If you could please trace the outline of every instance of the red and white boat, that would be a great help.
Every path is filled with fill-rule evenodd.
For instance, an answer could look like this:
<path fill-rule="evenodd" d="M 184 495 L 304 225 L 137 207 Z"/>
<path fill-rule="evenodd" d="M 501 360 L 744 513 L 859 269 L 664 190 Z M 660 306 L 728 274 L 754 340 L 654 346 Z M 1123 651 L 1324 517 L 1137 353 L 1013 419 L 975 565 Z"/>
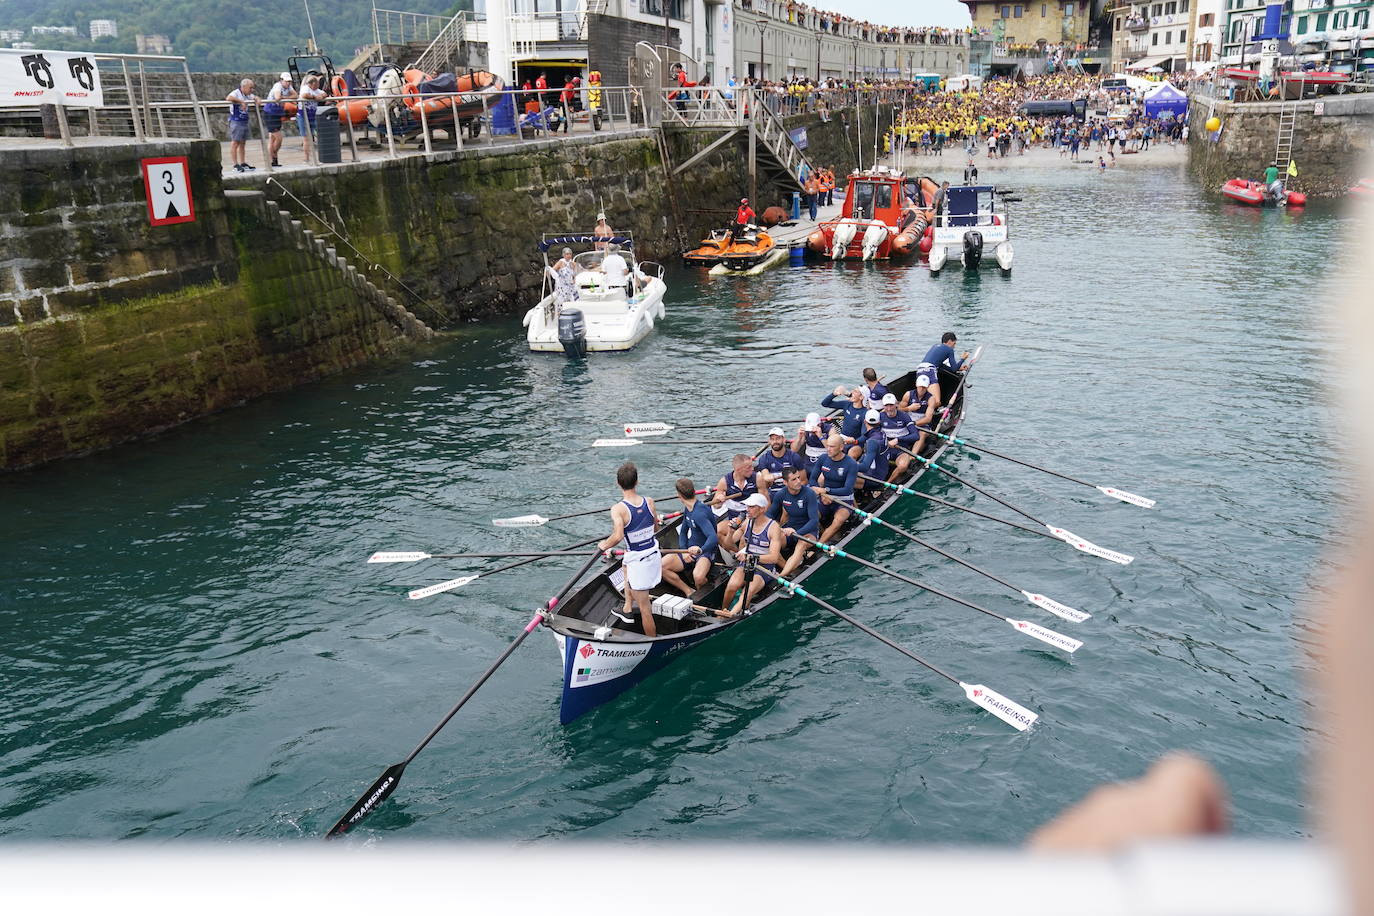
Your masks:
<path fill-rule="evenodd" d="M 1374 200 L 1374 178 L 1363 178 L 1356 183 L 1349 191 L 1349 195 L 1354 198 L 1368 200 Z"/>
<path fill-rule="evenodd" d="M 1222 194 L 1237 202 L 1253 206 L 1273 205 L 1274 201 L 1270 198 L 1263 183 L 1239 178 L 1235 178 L 1226 182 L 1221 189 Z M 1306 194 L 1295 191 L 1287 191 L 1287 205 L 1291 207 L 1300 207 L 1306 204 Z"/>
<path fill-rule="evenodd" d="M 808 238 L 807 247 L 813 252 L 835 260 L 848 259 L 868 260 L 907 257 L 916 253 L 922 235 L 934 219 L 933 203 L 938 187 L 930 178 L 908 179 L 900 172 L 879 167 L 875 169 L 850 174 L 840 217 L 823 222 Z"/>

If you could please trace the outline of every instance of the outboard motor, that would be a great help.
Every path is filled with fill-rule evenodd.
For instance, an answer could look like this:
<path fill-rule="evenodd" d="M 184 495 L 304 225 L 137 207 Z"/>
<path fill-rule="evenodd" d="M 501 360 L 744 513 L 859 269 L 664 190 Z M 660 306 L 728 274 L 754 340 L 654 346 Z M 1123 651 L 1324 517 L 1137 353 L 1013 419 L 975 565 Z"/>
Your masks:
<path fill-rule="evenodd" d="M 565 353 L 570 359 L 583 359 L 587 356 L 586 324 L 584 316 L 580 309 L 564 307 L 560 313 L 558 321 L 558 337 Z"/>
<path fill-rule="evenodd" d="M 963 252 L 962 256 L 963 266 L 967 269 L 975 269 L 979 267 L 983 254 L 984 243 L 981 232 L 974 230 L 964 232 L 963 241 Z"/>

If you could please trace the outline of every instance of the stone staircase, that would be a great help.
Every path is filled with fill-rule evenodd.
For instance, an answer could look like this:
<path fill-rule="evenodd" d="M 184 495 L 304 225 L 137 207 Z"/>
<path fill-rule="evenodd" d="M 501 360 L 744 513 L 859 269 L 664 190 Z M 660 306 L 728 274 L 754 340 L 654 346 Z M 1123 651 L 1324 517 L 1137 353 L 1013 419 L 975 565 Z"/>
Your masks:
<path fill-rule="evenodd" d="M 404 336 L 412 340 L 427 340 L 434 337 L 435 332 L 384 290 L 379 287 L 312 230 L 304 228 L 304 223 L 261 190 L 225 190 L 226 196 L 233 205 L 254 207 L 299 251 L 323 261 L 329 268 L 339 272 L 347 285 L 355 290 L 362 299 L 373 307 Z"/>

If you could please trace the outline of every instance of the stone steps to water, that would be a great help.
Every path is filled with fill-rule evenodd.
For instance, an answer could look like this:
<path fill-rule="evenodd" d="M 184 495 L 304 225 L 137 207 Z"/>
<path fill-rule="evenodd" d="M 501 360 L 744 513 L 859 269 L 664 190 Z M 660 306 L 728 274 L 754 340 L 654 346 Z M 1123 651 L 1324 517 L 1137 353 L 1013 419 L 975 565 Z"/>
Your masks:
<path fill-rule="evenodd" d="M 323 261 L 332 269 L 340 272 L 346 284 L 357 292 L 407 338 L 414 340 L 430 340 L 436 332 L 393 297 L 389 295 L 329 245 L 327 241 L 308 228 L 278 201 L 268 198 L 265 192 L 254 190 L 236 190 L 225 192 L 244 199 L 251 198 L 269 222 L 275 224 L 283 235 L 294 247 Z"/>

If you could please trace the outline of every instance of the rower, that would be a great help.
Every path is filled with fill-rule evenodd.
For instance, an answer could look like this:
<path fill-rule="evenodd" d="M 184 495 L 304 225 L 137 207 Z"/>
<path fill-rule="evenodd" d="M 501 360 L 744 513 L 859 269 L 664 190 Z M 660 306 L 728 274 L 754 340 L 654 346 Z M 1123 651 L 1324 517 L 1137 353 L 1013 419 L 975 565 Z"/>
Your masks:
<path fill-rule="evenodd" d="M 766 515 L 786 526 L 782 529 L 785 540 L 783 551 L 787 558 L 781 574 L 785 577 L 790 577 L 792 573 L 802 562 L 811 546 L 797 536 L 814 537 L 819 533 L 820 519 L 820 508 L 818 495 L 807 485 L 807 475 L 803 468 L 797 467 L 788 469 L 784 474 L 784 486 L 773 497 Z"/>
<path fill-rule="evenodd" d="M 756 563 L 755 570 L 760 569 L 775 573 L 781 560 L 784 541 L 781 525 L 764 514 L 769 501 L 762 495 L 755 492 L 744 500 L 747 514 L 741 533 L 742 545 L 734 557 L 742 563 L 751 555 Z M 722 604 L 723 616 L 736 616 L 739 612 L 733 612 L 729 610 L 737 593 L 743 588 L 748 570 L 743 566 L 737 566 L 727 583 Z M 743 607 L 747 606 L 766 584 L 769 578 L 755 571 L 743 601 Z"/>
<path fill-rule="evenodd" d="M 952 371 L 964 371 L 964 362 L 970 355 L 967 350 L 956 360 L 954 346 L 957 342 L 957 335 L 953 332 L 946 332 L 942 335 L 940 343 L 932 346 L 922 361 L 922 365 L 943 366 Z"/>
<path fill-rule="evenodd" d="M 715 519 L 709 507 L 696 499 L 695 483 L 690 478 L 681 478 L 676 482 L 675 489 L 682 503 L 682 520 L 678 530 L 679 547 L 689 550 L 689 554 L 672 553 L 664 556 L 662 564 L 662 574 L 665 581 L 689 597 L 707 582 L 712 564 L 716 560 L 718 539 Z M 696 589 L 686 583 L 680 574 L 689 570 Z"/>
<path fill-rule="evenodd" d="M 788 447 L 786 436 L 782 428 L 774 427 L 768 433 L 768 447 L 756 461 L 758 472 L 758 484 L 760 491 L 767 489 L 770 496 L 777 493 L 783 487 L 786 470 L 790 468 L 804 469 L 805 462 L 797 452 Z"/>
<path fill-rule="evenodd" d="M 825 440 L 830 424 L 822 421 L 819 413 L 812 412 L 807 414 L 793 442 L 793 449 L 804 456 L 805 466 L 809 473 L 814 469 L 816 462 L 826 453 Z"/>
<path fill-rule="evenodd" d="M 837 433 L 832 433 L 826 444 L 827 452 L 817 462 L 810 475 L 810 482 L 821 499 L 821 522 L 828 525 L 819 540 L 828 542 L 850 516 L 851 512 L 840 500 L 848 501 L 852 500 L 859 467 L 857 462 L 846 454 L 842 437 Z"/>
<path fill-rule="evenodd" d="M 732 552 L 737 549 L 737 530 L 745 512 L 744 500 L 749 496 L 758 492 L 758 485 L 753 456 L 738 454 L 732 458 L 732 471 L 721 478 L 716 485 L 712 502 L 716 515 L 721 518 L 717 526 L 717 534 L 721 548 L 727 552 Z"/>
<path fill-rule="evenodd" d="M 899 407 L 908 413 L 912 421 L 921 431 L 920 436 L 915 445 L 911 447 L 913 451 L 920 452 L 925 443 L 926 434 L 925 430 L 932 426 L 936 407 L 936 400 L 932 387 L 933 381 L 930 374 L 917 374 L 914 389 L 904 395 Z"/>
<path fill-rule="evenodd" d="M 912 459 L 910 455 L 891 447 L 893 443 L 912 450 L 924 434 L 918 430 L 909 413 L 900 409 L 896 396 L 890 393 L 883 397 L 880 423 L 884 434 L 889 443 L 887 457 L 892 469 L 887 481 L 892 482 L 904 474 Z"/>
<path fill-rule="evenodd" d="M 879 480 L 885 480 L 889 472 L 889 464 L 887 438 L 882 426 L 880 410 L 870 409 L 865 414 L 865 427 L 862 437 L 850 451 L 851 457 L 855 458 L 862 474 Z M 858 486 L 862 489 L 867 482 L 860 480 Z M 857 450 L 859 455 L 853 454 Z"/>
<path fill-rule="evenodd" d="M 662 557 L 655 534 L 658 519 L 652 499 L 637 495 L 638 471 L 633 462 L 626 462 L 617 469 L 616 480 L 622 491 L 622 500 L 611 508 L 612 530 L 610 535 L 598 544 L 599 550 L 608 551 L 623 541 L 625 548 L 623 567 L 625 575 L 625 597 L 624 612 L 612 612 L 624 622 L 632 624 L 631 605 L 637 604 L 644 633 L 651 638 L 657 635 L 650 604 L 650 590 L 661 582 Z"/>
<path fill-rule="evenodd" d="M 887 387 L 880 382 L 874 369 L 866 368 L 862 371 L 863 387 L 866 392 L 865 408 L 879 408 L 882 398 L 888 391 Z"/>
<path fill-rule="evenodd" d="M 844 410 L 844 416 L 841 422 L 841 435 L 849 442 L 857 440 L 863 431 L 863 418 L 867 408 L 864 402 L 868 391 L 862 386 L 850 390 L 843 386 L 838 386 L 831 395 L 827 395 L 821 402 L 821 406 L 835 410 Z"/>

